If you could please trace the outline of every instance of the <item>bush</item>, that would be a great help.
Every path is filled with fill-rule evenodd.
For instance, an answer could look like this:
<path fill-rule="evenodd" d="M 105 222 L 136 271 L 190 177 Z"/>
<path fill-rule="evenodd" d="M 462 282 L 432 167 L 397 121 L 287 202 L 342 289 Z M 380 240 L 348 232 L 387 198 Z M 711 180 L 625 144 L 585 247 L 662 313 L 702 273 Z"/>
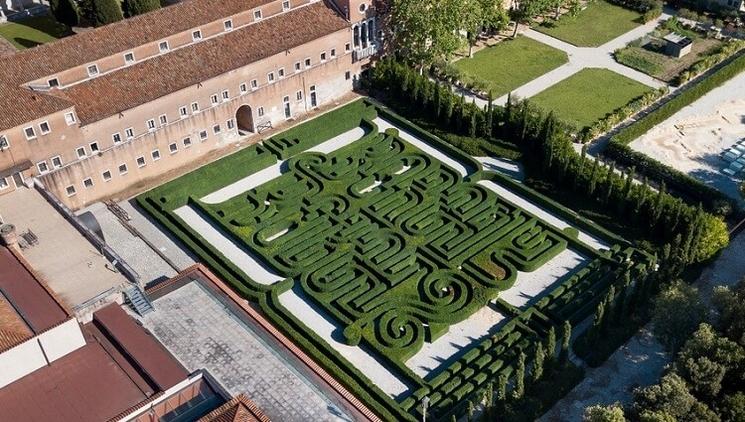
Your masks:
<path fill-rule="evenodd" d="M 80 13 L 77 4 L 72 0 L 50 0 L 50 9 L 57 21 L 71 27 L 79 26 Z"/>
<path fill-rule="evenodd" d="M 118 21 L 123 19 L 122 11 L 117 0 L 90 0 L 91 14 L 89 17 L 90 23 L 97 27 Z"/>
<path fill-rule="evenodd" d="M 161 7 L 160 0 L 124 0 L 122 8 L 124 13 L 127 17 L 131 17 L 162 8 Z"/>

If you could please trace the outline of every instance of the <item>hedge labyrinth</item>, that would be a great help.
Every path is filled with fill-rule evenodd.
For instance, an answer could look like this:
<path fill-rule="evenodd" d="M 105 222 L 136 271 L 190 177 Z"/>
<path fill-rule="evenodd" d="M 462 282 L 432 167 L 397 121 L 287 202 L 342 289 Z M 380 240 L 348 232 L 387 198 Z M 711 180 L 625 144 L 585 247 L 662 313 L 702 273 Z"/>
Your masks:
<path fill-rule="evenodd" d="M 398 136 L 393 128 L 380 133 L 370 117 L 360 119 L 366 134 L 356 142 L 329 153 L 309 152 L 289 156 L 287 148 L 297 149 L 302 142 L 272 139 L 246 153 L 263 164 L 247 174 L 269 167 L 279 159 L 287 159 L 281 175 L 222 203 L 210 204 L 197 199 L 227 185 L 222 182 L 211 190 L 201 189 L 199 195 L 183 196 L 190 188 L 177 180 L 140 196 L 140 203 L 177 235 L 241 293 L 258 304 L 270 319 L 293 338 L 380 414 L 395 419 L 415 419 L 422 396 L 430 395 L 433 414 L 443 417 L 455 410 L 453 406 L 481 390 L 501 372 L 511 374 L 517 350 L 529 348 L 535 338 L 545 338 L 548 327 L 560 325 L 567 318 L 575 324 L 591 314 L 606 289 L 620 278 L 622 263 L 645 260 L 635 249 L 616 247 L 602 253 L 577 240 L 577 230 L 557 229 L 477 182 L 482 179 L 502 184 L 498 176 L 483 172 L 473 158 L 431 137 L 389 113 L 386 120 L 411 132 L 451 157 L 478 170 L 466 177 Z M 294 286 L 335 319 L 343 342 L 351 346 L 363 345 L 388 362 L 387 366 L 412 388 L 394 401 L 364 376 L 365 369 L 350 364 L 279 303 L 277 297 Z M 404 365 L 427 342 L 433 342 L 448 332 L 449 327 L 464 320 L 496 299 L 496 308 L 510 319 L 497 334 L 474 342 L 424 380 Z M 264 286 L 251 280 L 174 214 L 174 209 L 188 204 L 239 244 L 244 245 L 285 281 Z M 522 310 L 499 299 L 499 293 L 512 287 L 519 273 L 532 273 L 567 249 L 576 250 L 588 259 L 581 269 L 558 282 L 542 299 Z M 577 226 L 607 241 L 608 236 L 590 224 Z M 219 173 L 219 161 L 199 171 Z M 234 182 L 247 175 L 243 173 L 229 176 Z M 565 218 L 572 213 L 564 208 L 559 214 Z"/>

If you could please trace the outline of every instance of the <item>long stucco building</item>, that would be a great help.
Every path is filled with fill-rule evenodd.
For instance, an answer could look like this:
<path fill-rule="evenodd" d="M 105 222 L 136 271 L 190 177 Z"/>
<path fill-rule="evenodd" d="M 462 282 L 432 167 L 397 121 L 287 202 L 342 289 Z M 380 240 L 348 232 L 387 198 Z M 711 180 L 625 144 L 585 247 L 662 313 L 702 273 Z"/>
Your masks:
<path fill-rule="evenodd" d="M 73 210 L 112 195 L 131 186 L 200 159 L 212 151 L 257 134 L 263 130 L 330 103 L 350 92 L 358 75 L 377 51 L 380 34 L 372 0 L 187 0 L 181 3 L 53 42 L 0 59 L 0 195 L 37 179 Z"/>

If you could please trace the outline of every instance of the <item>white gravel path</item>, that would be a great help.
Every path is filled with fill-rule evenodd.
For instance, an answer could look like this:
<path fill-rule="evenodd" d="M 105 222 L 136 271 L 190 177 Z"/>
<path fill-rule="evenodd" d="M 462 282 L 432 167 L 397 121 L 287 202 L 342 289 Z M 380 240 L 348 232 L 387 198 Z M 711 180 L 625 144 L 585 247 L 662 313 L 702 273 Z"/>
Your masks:
<path fill-rule="evenodd" d="M 522 166 L 519 162 L 502 158 L 490 157 L 473 157 L 482 164 L 483 170 L 488 171 L 493 171 L 501 173 L 510 177 L 521 182 L 524 178 L 524 172 Z"/>
<path fill-rule="evenodd" d="M 505 321 L 505 316 L 490 305 L 482 308 L 463 321 L 450 326 L 448 332 L 432 343 L 425 342 L 422 348 L 406 362 L 406 366 L 423 378 L 439 367 L 449 359 L 469 345 L 491 334 L 498 332 L 501 327 L 501 322 Z"/>
<path fill-rule="evenodd" d="M 427 154 L 432 156 L 460 173 L 464 177 L 470 173 L 464 165 L 406 131 L 397 127 L 386 120 L 379 117 L 374 120 L 374 122 L 378 127 L 381 133 L 390 128 L 399 130 L 399 135 L 402 139 L 418 148 Z"/>
<path fill-rule="evenodd" d="M 324 311 L 315 307 L 310 298 L 305 297 L 304 293 L 297 287 L 279 295 L 279 301 L 286 309 L 310 328 L 331 347 L 346 359 L 355 367 L 362 371 L 375 385 L 394 398 L 410 389 L 401 379 L 397 377 L 370 353 L 361 347 L 347 345 L 334 339 L 334 333 L 339 331 L 339 327 L 333 323 L 333 319 L 326 316 Z"/>
<path fill-rule="evenodd" d="M 287 160 L 283 160 L 268 168 L 261 170 L 201 198 L 203 202 L 211 204 L 221 203 L 263 184 L 281 175 L 283 166 Z M 361 127 L 357 127 L 307 150 L 305 152 L 314 152 L 329 153 L 348 145 L 362 138 L 366 134 Z"/>
<path fill-rule="evenodd" d="M 253 255 L 248 248 L 239 246 L 206 219 L 198 212 L 190 206 L 184 206 L 174 211 L 182 220 L 203 238 L 206 242 L 219 251 L 230 261 L 253 280 L 258 283 L 268 285 L 273 284 L 284 279 L 284 277 L 274 273 L 265 267 L 258 258 Z"/>
<path fill-rule="evenodd" d="M 559 229 L 562 229 L 573 226 L 564 220 L 550 213 L 541 207 L 535 204 L 505 188 L 491 181 L 484 180 L 477 182 L 490 189 L 506 200 L 526 210 L 546 222 Z M 605 242 L 580 230 L 578 239 L 588 245 L 598 250 L 603 249 L 608 249 L 609 247 Z"/>
<path fill-rule="evenodd" d="M 510 289 L 500 292 L 499 297 L 512 305 L 522 309 L 526 308 L 542 297 L 547 293 L 549 287 L 564 279 L 574 273 L 588 259 L 575 251 L 567 248 L 535 271 L 528 273 L 519 271 L 516 281 Z"/>

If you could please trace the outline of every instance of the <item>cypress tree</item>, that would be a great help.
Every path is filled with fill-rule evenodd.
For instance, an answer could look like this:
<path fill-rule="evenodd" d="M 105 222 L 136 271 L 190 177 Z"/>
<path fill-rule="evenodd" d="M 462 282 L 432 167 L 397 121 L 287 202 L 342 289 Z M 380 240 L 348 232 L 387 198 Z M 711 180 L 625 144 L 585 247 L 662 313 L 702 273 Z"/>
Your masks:
<path fill-rule="evenodd" d="M 596 189 L 598 180 L 599 160 L 594 160 L 590 175 L 587 192 L 588 196 L 592 197 Z"/>
<path fill-rule="evenodd" d="M 604 314 L 602 317 L 600 324 L 601 332 L 606 332 L 609 326 L 609 322 L 612 318 L 615 312 L 615 307 L 614 309 L 616 295 L 615 286 L 611 285 L 606 295 L 605 299 Z"/>
<path fill-rule="evenodd" d="M 92 15 L 91 23 L 97 27 L 122 20 L 123 16 L 121 9 L 117 0 L 92 0 L 91 4 L 92 10 L 91 9 Z"/>
<path fill-rule="evenodd" d="M 507 124 L 509 127 L 512 123 L 512 107 L 511 92 L 508 93 L 507 101 L 504 112 L 504 120 Z"/>
<path fill-rule="evenodd" d="M 547 337 L 546 350 L 546 354 L 549 362 L 553 362 L 556 358 L 555 354 L 556 348 L 556 335 L 555 328 L 552 324 L 548 331 Z"/>
<path fill-rule="evenodd" d="M 545 355 L 542 343 L 540 341 L 536 341 L 535 348 L 535 354 L 533 363 L 532 376 L 532 382 L 534 383 L 538 381 L 543 376 Z"/>
<path fill-rule="evenodd" d="M 499 402 L 505 402 L 507 395 L 507 383 L 508 381 L 506 373 L 501 372 L 499 375 L 498 380 L 497 393 L 497 397 L 496 397 Z"/>
<path fill-rule="evenodd" d="M 470 114 L 469 125 L 469 137 L 474 138 L 476 137 L 477 131 L 477 118 L 476 114 L 477 114 L 476 110 L 472 110 Z"/>
<path fill-rule="evenodd" d="M 433 94 L 433 109 L 436 120 L 441 116 L 442 112 L 441 87 L 439 82 L 436 82 Z"/>
<path fill-rule="evenodd" d="M 451 416 L 451 422 L 457 422 L 457 419 L 455 415 L 453 413 Z"/>
<path fill-rule="evenodd" d="M 493 95 L 490 89 L 488 96 L 488 101 L 486 113 L 485 126 L 485 135 L 488 139 L 492 137 L 494 133 L 493 120 Z"/>
<path fill-rule="evenodd" d="M 56 20 L 70 27 L 74 27 L 79 25 L 80 13 L 78 6 L 73 0 L 50 0 L 49 5 L 52 13 Z"/>
<path fill-rule="evenodd" d="M 156 10 L 161 8 L 160 1 L 158 0 L 124 0 L 122 8 L 125 16 L 130 17 Z"/>
<path fill-rule="evenodd" d="M 596 311 L 594 315 L 593 324 L 591 334 L 591 340 L 594 341 L 599 335 L 601 331 L 601 327 L 603 326 L 603 321 L 605 314 L 605 310 L 606 300 L 604 299 L 599 302 L 596 308 Z"/>
<path fill-rule="evenodd" d="M 666 187 L 664 182 L 662 182 L 654 203 L 652 206 L 652 212 L 650 222 L 650 228 L 656 227 L 658 223 L 664 207 L 664 199 L 665 191 Z"/>
<path fill-rule="evenodd" d="M 562 331 L 562 345 L 560 353 L 560 360 L 563 364 L 568 361 L 570 344 L 571 342 L 571 335 L 572 327 L 570 322 L 567 319 L 564 323 Z"/>
<path fill-rule="evenodd" d="M 467 403 L 467 421 L 470 422 L 471 422 L 475 411 L 474 406 L 471 400 L 468 400 Z"/>
<path fill-rule="evenodd" d="M 517 368 L 515 378 L 515 386 L 512 393 L 515 400 L 519 399 L 523 397 L 525 390 L 525 361 L 526 357 L 524 352 L 521 351 L 518 357 Z"/>

